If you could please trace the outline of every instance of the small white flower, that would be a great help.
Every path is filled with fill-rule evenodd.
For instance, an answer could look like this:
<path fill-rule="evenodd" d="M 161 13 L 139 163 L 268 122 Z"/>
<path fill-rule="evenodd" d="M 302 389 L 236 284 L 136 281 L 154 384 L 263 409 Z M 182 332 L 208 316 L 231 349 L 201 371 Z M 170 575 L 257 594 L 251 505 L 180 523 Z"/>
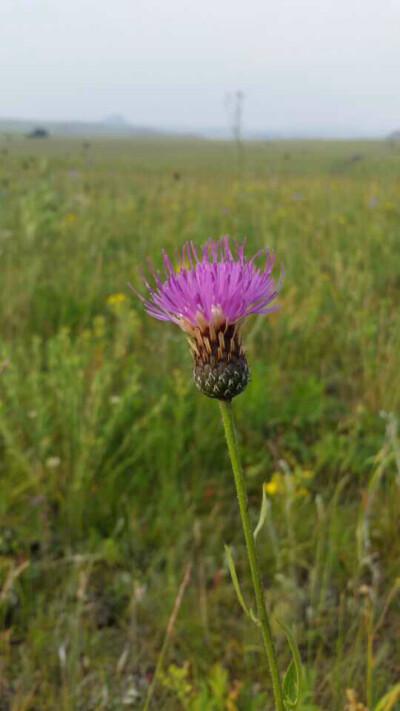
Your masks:
<path fill-rule="evenodd" d="M 46 461 L 46 466 L 51 469 L 55 469 L 59 467 L 61 463 L 61 459 L 57 456 L 52 456 L 54 457 L 49 457 Z"/>

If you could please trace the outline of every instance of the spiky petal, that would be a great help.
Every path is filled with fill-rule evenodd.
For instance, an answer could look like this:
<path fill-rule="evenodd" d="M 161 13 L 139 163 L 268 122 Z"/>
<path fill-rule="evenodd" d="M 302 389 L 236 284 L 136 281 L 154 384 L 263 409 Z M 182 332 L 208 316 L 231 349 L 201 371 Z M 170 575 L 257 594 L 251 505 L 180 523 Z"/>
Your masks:
<path fill-rule="evenodd" d="M 244 255 L 245 241 L 236 244 L 232 253 L 228 236 L 215 241 L 208 239 L 199 254 L 192 242 L 185 243 L 174 267 L 166 252 L 163 253 L 164 277 L 154 270 L 149 260 L 149 269 L 155 282 L 153 287 L 144 279 L 148 292 L 148 299 L 139 295 L 148 313 L 156 319 L 175 322 L 188 336 L 195 363 L 194 375 L 196 384 L 207 396 L 228 400 L 241 392 L 246 387 L 249 377 L 247 364 L 240 338 L 240 326 L 246 317 L 254 313 L 267 313 L 278 307 L 271 304 L 280 289 L 271 276 L 275 257 L 267 250 L 262 250 L 249 260 Z M 256 266 L 255 259 L 262 254 L 266 257 L 263 270 Z"/>

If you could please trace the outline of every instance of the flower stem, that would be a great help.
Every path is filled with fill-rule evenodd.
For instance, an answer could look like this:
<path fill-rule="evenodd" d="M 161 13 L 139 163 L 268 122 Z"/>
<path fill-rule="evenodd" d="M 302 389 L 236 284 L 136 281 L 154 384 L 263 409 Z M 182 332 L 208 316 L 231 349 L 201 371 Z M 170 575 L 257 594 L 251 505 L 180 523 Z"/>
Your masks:
<path fill-rule="evenodd" d="M 258 559 L 248 511 L 248 501 L 240 459 L 231 401 L 219 401 L 228 449 L 231 461 L 245 540 L 256 602 L 261 633 L 272 680 L 276 711 L 285 711 L 281 682 L 271 631 L 267 610 L 265 605 Z"/>

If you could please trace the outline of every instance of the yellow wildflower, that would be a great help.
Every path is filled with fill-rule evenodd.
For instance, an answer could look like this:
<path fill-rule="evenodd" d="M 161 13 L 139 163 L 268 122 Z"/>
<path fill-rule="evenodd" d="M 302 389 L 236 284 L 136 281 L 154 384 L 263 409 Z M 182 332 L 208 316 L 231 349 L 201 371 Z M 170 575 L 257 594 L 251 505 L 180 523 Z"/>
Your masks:
<path fill-rule="evenodd" d="M 363 703 L 358 701 L 354 690 L 350 688 L 346 690 L 346 696 L 348 703 L 345 708 L 345 711 L 367 711 L 367 709 Z"/>
<path fill-rule="evenodd" d="M 242 683 L 235 680 L 233 686 L 228 693 L 228 697 L 226 701 L 226 711 L 237 711 L 238 708 L 235 702 L 239 699 L 240 694 L 242 685 Z"/>
<path fill-rule="evenodd" d="M 117 306 L 124 302 L 126 298 L 126 296 L 122 293 L 114 293 L 116 294 L 112 294 L 107 297 L 107 303 L 112 306 Z"/>
<path fill-rule="evenodd" d="M 307 496 L 309 492 L 308 491 L 305 487 L 301 486 L 296 489 L 295 495 L 301 497 Z"/>
<path fill-rule="evenodd" d="M 272 476 L 271 481 L 264 483 L 264 488 L 267 495 L 271 497 L 278 494 L 278 495 L 284 492 L 284 484 L 282 480 L 282 476 L 280 472 L 276 472 Z"/>
<path fill-rule="evenodd" d="M 296 473 L 300 479 L 306 480 L 310 480 L 314 478 L 314 473 L 312 470 L 304 469 L 300 469 L 296 471 Z"/>
<path fill-rule="evenodd" d="M 387 201 L 384 205 L 384 209 L 388 212 L 392 212 L 394 211 L 396 207 L 395 203 L 391 201 Z"/>
<path fill-rule="evenodd" d="M 180 271 L 185 270 L 190 270 L 190 264 L 187 258 L 183 260 L 176 263 L 175 268 L 176 273 L 180 273 Z"/>
<path fill-rule="evenodd" d="M 266 494 L 270 496 L 272 496 L 276 494 L 278 490 L 278 485 L 276 481 L 269 481 L 271 482 L 266 482 L 264 486 Z"/>

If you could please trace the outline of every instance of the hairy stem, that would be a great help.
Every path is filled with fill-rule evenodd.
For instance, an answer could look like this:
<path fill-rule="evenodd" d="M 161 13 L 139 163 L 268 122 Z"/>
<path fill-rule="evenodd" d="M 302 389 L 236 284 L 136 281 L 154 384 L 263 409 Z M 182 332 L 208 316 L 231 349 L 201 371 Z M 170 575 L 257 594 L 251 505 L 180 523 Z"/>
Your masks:
<path fill-rule="evenodd" d="M 272 680 L 276 711 L 285 711 L 284 706 L 281 682 L 271 630 L 263 593 L 260 570 L 248 509 L 248 502 L 240 459 L 231 401 L 219 401 L 228 449 L 232 466 L 247 552 L 256 603 L 262 638 Z"/>

